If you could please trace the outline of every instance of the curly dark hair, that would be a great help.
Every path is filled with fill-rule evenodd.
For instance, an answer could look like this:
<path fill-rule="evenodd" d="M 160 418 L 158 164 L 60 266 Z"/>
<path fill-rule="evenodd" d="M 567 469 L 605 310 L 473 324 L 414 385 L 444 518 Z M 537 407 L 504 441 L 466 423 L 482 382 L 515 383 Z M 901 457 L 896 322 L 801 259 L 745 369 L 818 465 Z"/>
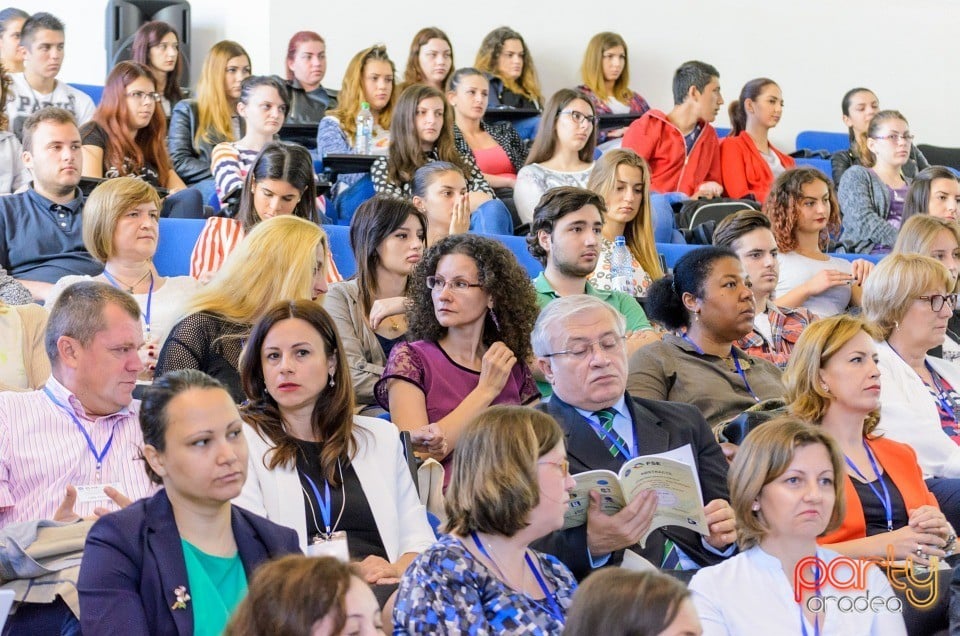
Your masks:
<path fill-rule="evenodd" d="M 799 216 L 799 206 L 802 195 L 802 186 L 817 181 L 821 181 L 827 184 L 830 203 L 830 211 L 826 227 L 821 234 L 820 241 L 821 249 L 826 249 L 830 236 L 839 236 L 841 224 L 840 209 L 834 186 L 830 178 L 816 168 L 808 167 L 800 167 L 783 172 L 774 182 L 762 207 L 762 212 L 770 218 L 776 241 L 781 252 L 792 252 L 798 247 L 795 233 Z"/>
<path fill-rule="evenodd" d="M 473 259 L 479 271 L 479 281 L 484 291 L 490 294 L 499 325 L 495 324 L 489 311 L 484 321 L 483 342 L 487 347 L 500 340 L 521 360 L 527 360 L 532 354 L 530 336 L 539 311 L 535 291 L 528 273 L 518 262 L 513 253 L 497 240 L 471 234 L 448 235 L 430 247 L 411 275 L 408 296 L 412 301 L 407 312 L 409 340 L 437 341 L 447 333 L 436 318 L 431 290 L 427 288 L 426 278 L 435 274 L 440 258 L 452 254 L 463 254 Z"/>

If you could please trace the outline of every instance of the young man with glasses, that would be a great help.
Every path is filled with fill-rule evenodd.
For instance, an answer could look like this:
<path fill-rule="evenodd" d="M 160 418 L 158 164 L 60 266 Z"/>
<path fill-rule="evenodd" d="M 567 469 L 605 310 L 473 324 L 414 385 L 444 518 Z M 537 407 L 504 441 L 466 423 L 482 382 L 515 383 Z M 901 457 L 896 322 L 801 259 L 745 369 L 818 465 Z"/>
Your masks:
<path fill-rule="evenodd" d="M 621 511 L 609 516 L 600 510 L 600 493 L 591 492 L 586 525 L 553 533 L 535 546 L 558 557 L 581 579 L 599 566 L 622 564 L 625 550 L 632 551 L 657 567 L 670 570 L 692 570 L 716 563 L 735 552 L 736 525 L 726 485 L 727 461 L 699 411 L 690 405 L 636 398 L 626 392 L 627 360 L 624 317 L 602 300 L 581 294 L 557 299 L 541 312 L 531 338 L 537 365 L 555 392 L 549 401 L 536 407 L 555 418 L 565 432 L 570 473 L 574 474 L 602 468 L 617 473 L 625 461 L 637 456 L 653 454 L 688 446 L 694 459 L 702 491 L 709 535 L 704 537 L 684 527 L 666 526 L 652 531 L 643 548 L 637 543 L 649 528 L 658 503 L 656 492 L 642 491 Z"/>
<path fill-rule="evenodd" d="M 79 125 L 90 121 L 96 107 L 88 95 L 56 79 L 64 59 L 64 24 L 50 13 L 36 13 L 24 22 L 21 33 L 20 47 L 24 52 L 24 72 L 12 74 L 12 99 L 6 106 L 11 131 L 21 138 L 23 123 L 29 115 L 43 108 L 52 106 L 65 109 L 73 114 Z"/>

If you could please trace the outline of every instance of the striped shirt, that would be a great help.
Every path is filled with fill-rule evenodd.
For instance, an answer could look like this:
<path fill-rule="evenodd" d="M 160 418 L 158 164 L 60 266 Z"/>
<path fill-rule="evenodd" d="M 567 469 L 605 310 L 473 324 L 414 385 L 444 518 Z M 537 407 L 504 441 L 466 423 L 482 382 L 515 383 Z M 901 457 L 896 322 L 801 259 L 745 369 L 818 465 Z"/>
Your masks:
<path fill-rule="evenodd" d="M 0 527 L 29 520 L 51 519 L 63 500 L 67 485 L 96 485 L 96 461 L 83 435 L 72 418 L 41 390 L 24 393 L 0 392 Z M 78 398 L 52 376 L 45 385 L 59 403 L 70 409 L 87 431 L 99 453 L 114 433 L 113 442 L 102 463 L 101 484 L 118 484 L 118 490 L 133 501 L 151 494 L 157 489 L 146 475 L 143 462 L 137 460 L 144 441 L 138 419 L 139 401 L 135 400 L 115 414 L 94 418 L 87 415 Z M 108 501 L 76 503 L 74 511 L 81 516 L 92 516 L 96 507 L 112 508 L 116 505 Z"/>
<path fill-rule="evenodd" d="M 256 150 L 244 149 L 238 147 L 236 142 L 223 142 L 214 147 L 211 158 L 212 168 L 218 199 L 223 205 L 234 191 L 242 188 L 247 172 L 260 152 Z"/>

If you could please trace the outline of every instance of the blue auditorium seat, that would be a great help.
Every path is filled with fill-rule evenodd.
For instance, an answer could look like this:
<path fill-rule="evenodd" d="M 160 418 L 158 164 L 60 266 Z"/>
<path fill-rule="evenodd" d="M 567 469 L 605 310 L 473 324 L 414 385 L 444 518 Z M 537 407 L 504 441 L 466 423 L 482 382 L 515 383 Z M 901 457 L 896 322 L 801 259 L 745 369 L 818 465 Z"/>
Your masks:
<path fill-rule="evenodd" d="M 157 250 L 153 260 L 159 274 L 163 276 L 188 276 L 190 272 L 190 260 L 193 249 L 206 221 L 201 219 L 161 218 L 159 222 L 159 238 Z"/>

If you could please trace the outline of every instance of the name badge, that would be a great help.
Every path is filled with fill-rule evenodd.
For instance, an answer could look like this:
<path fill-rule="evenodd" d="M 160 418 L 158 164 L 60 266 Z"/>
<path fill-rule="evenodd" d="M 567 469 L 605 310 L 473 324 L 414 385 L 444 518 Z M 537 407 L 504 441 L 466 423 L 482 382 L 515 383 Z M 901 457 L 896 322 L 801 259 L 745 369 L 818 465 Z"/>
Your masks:
<path fill-rule="evenodd" d="M 113 503 L 113 500 L 104 492 L 104 488 L 109 486 L 121 492 L 121 486 L 119 482 L 111 482 L 113 483 L 79 485 L 75 486 L 78 494 L 77 499 L 77 503 L 85 504 L 88 503 L 97 503 L 106 502 Z"/>
<path fill-rule="evenodd" d="M 345 563 L 350 562 L 347 540 L 347 535 L 345 531 L 335 531 L 328 535 L 322 534 L 315 537 L 312 543 L 307 546 L 306 555 L 313 557 L 333 557 Z"/>

